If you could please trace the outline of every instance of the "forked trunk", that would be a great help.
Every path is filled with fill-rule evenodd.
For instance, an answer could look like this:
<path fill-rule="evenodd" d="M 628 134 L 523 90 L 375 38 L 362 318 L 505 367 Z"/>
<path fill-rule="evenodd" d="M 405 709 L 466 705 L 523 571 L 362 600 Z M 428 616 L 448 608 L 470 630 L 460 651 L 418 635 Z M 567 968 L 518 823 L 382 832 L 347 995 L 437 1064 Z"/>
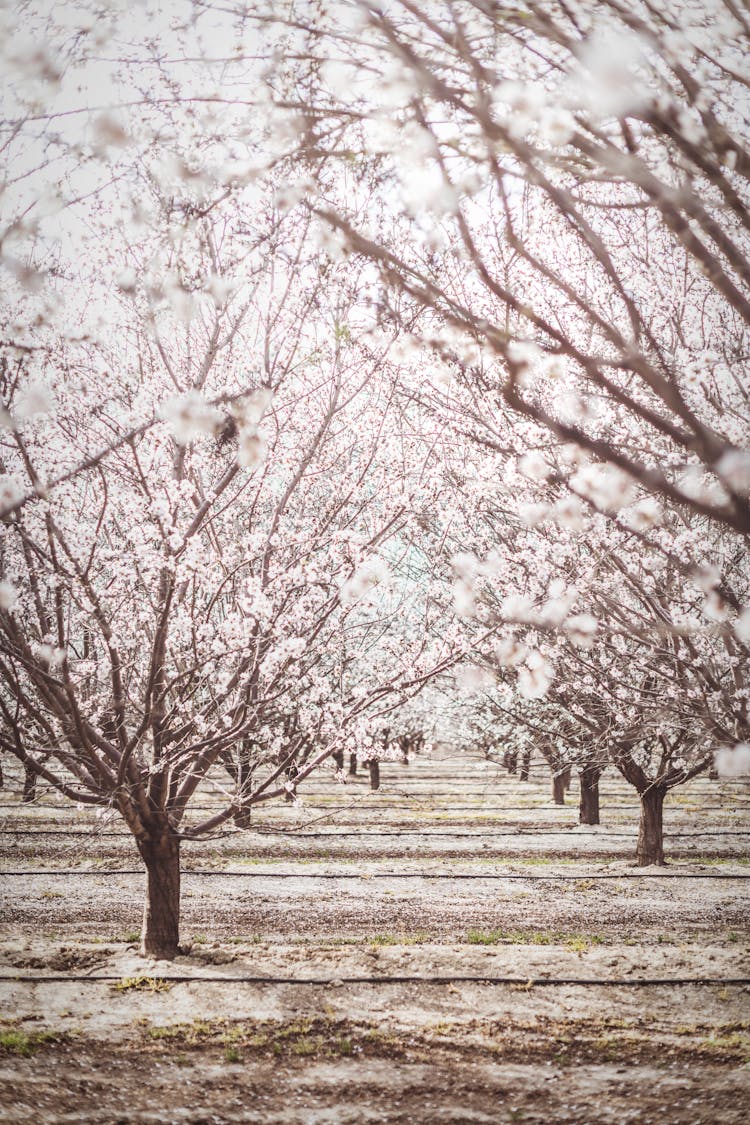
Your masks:
<path fill-rule="evenodd" d="M 371 760 L 367 762 L 370 778 L 370 786 L 371 790 L 378 790 L 380 786 L 380 770 L 379 761 L 375 760 Z"/>
<path fill-rule="evenodd" d="M 557 771 L 553 774 L 552 781 L 553 800 L 556 805 L 565 805 L 565 794 L 566 788 L 564 772 Z"/>
<path fill-rule="evenodd" d="M 579 820 L 580 824 L 595 825 L 600 824 L 599 793 L 599 779 L 602 772 L 597 767 L 587 766 L 579 771 L 580 792 L 579 811 Z"/>
<path fill-rule="evenodd" d="M 357 757 L 356 753 L 352 752 L 349 758 L 349 776 L 356 776 L 357 772 Z"/>
<path fill-rule="evenodd" d="M 531 756 L 531 752 L 526 752 L 522 755 L 521 762 L 521 766 L 519 774 L 519 780 L 525 782 L 529 781 L 530 760 Z"/>
<path fill-rule="evenodd" d="M 34 801 L 36 797 L 36 792 L 37 774 L 35 770 L 29 766 L 25 764 L 24 768 L 23 803 L 30 803 Z"/>
<path fill-rule="evenodd" d="M 145 955 L 158 959 L 172 960 L 178 953 L 180 904 L 180 843 L 178 837 L 165 831 L 159 838 L 139 844 L 139 850 L 146 866 L 147 886 L 141 940 L 141 952 Z"/>
<path fill-rule="evenodd" d="M 663 846 L 663 804 L 667 789 L 663 786 L 652 785 L 640 794 L 641 806 L 639 832 L 637 848 L 637 866 L 665 865 Z"/>

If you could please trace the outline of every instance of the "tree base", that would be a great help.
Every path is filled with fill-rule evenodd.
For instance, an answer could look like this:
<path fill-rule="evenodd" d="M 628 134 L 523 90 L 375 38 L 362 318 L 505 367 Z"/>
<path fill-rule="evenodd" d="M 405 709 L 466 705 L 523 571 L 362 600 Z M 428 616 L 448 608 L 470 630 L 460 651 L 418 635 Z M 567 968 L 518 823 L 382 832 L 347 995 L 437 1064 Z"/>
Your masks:
<path fill-rule="evenodd" d="M 173 960 L 179 951 L 180 881 L 180 847 L 178 838 L 166 832 L 158 838 L 139 843 L 139 850 L 146 866 L 147 882 L 141 941 L 141 951 L 143 955 L 160 960 Z"/>
<path fill-rule="evenodd" d="M 636 867 L 654 866 L 666 866 L 663 847 L 663 804 L 667 789 L 661 786 L 652 785 L 641 793 L 641 809 L 638 841 L 636 855 Z"/>
<path fill-rule="evenodd" d="M 593 767 L 585 767 L 579 773 L 580 790 L 579 811 L 579 823 L 587 825 L 600 825 L 599 793 L 599 780 L 601 771 Z"/>

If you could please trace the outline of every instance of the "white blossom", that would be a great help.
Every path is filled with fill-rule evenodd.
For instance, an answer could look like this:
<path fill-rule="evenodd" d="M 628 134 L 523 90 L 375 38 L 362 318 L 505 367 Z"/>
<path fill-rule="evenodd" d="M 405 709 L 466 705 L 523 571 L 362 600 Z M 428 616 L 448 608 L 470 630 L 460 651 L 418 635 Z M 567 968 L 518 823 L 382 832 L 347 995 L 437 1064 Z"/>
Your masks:
<path fill-rule="evenodd" d="M 635 531 L 643 531 L 660 524 L 663 518 L 663 510 L 654 497 L 644 497 L 623 513 L 623 521 Z"/>
<path fill-rule="evenodd" d="M 504 667 L 515 667 L 525 660 L 529 653 L 528 646 L 512 637 L 504 637 L 497 641 L 495 647 L 495 653 L 499 663 Z"/>
<path fill-rule="evenodd" d="M 179 445 L 186 445 L 201 435 L 214 434 L 223 421 L 223 415 L 218 409 L 210 404 L 196 391 L 191 391 L 185 394 L 169 398 L 162 405 L 160 413 L 162 418 L 168 422 L 175 440 Z"/>
<path fill-rule="evenodd" d="M 34 382 L 22 389 L 15 401 L 13 411 L 16 418 L 24 420 L 40 415 L 48 415 L 54 408 L 54 398 L 48 386 L 40 382 Z"/>
<path fill-rule="evenodd" d="M 18 599 L 18 591 L 12 583 L 3 579 L 0 583 L 0 609 L 8 611 L 12 610 L 17 605 Z"/>
<path fill-rule="evenodd" d="M 596 618 L 589 614 L 583 613 L 568 617 L 565 623 L 565 630 L 571 641 L 579 647 L 586 649 L 592 648 L 598 625 Z"/>
<path fill-rule="evenodd" d="M 733 491 L 743 494 L 750 490 L 750 452 L 743 450 L 727 450 L 719 459 L 716 464 L 716 471 Z"/>
<path fill-rule="evenodd" d="M 390 573 L 387 563 L 376 555 L 363 562 L 347 580 L 340 586 L 340 597 L 342 604 L 348 605 L 362 600 L 377 587 L 389 580 Z"/>
<path fill-rule="evenodd" d="M 520 473 L 529 479 L 539 482 L 547 480 L 551 474 L 552 470 L 544 455 L 537 451 L 532 451 L 522 456 L 518 463 L 518 469 Z"/>
<path fill-rule="evenodd" d="M 715 767 L 720 777 L 731 778 L 745 776 L 750 774 L 750 743 L 740 743 L 732 747 L 723 747 L 716 751 L 714 757 Z"/>
<path fill-rule="evenodd" d="M 553 672 L 552 665 L 538 650 L 529 653 L 524 664 L 519 667 L 518 676 L 518 690 L 520 695 L 528 699 L 537 699 L 545 696 L 553 680 Z"/>
<path fill-rule="evenodd" d="M 742 609 L 737 618 L 734 624 L 734 632 L 738 639 L 743 643 L 750 644 L 750 606 Z"/>
<path fill-rule="evenodd" d="M 495 678 L 491 670 L 479 665 L 473 664 L 460 667 L 456 673 L 456 684 L 461 692 L 467 694 L 489 691 L 495 685 Z"/>
<path fill-rule="evenodd" d="M 454 583 L 452 589 L 454 611 L 459 617 L 470 618 L 474 616 L 476 609 L 476 597 L 473 583 L 463 578 L 459 578 Z"/>
<path fill-rule="evenodd" d="M 255 468 L 264 462 L 267 456 L 268 448 L 266 440 L 253 429 L 242 429 L 239 435 L 237 460 L 240 466 L 251 469 Z"/>
<path fill-rule="evenodd" d="M 574 69 L 568 87 L 570 108 L 582 107 L 598 117 L 619 116 L 636 111 L 648 101 L 648 88 L 645 82 L 647 66 L 643 43 L 639 37 L 625 28 L 603 23 L 584 40 L 578 54 L 578 67 Z"/>
<path fill-rule="evenodd" d="M 595 506 L 606 512 L 614 512 L 631 502 L 634 489 L 633 483 L 627 475 L 614 466 L 596 463 L 590 463 L 579 468 L 570 481 L 571 486 L 581 495 L 591 500 Z"/>

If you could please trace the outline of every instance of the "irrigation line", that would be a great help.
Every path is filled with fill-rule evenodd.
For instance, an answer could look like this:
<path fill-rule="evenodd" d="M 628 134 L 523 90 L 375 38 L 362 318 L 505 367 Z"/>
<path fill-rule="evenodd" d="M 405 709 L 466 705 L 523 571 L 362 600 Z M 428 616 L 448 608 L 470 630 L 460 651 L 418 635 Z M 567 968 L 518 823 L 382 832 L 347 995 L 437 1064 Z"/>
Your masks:
<path fill-rule="evenodd" d="M 323 986 L 417 984 L 449 985 L 461 983 L 475 983 L 488 985 L 513 986 L 524 989 L 547 986 L 566 987 L 668 987 L 687 986 L 746 987 L 750 985 L 750 978 L 711 978 L 707 977 L 598 979 L 594 978 L 549 978 L 497 977 L 482 975 L 418 975 L 323 977 L 274 977 L 250 975 L 216 976 L 160 975 L 149 979 L 170 984 L 183 983 L 196 984 L 231 984 Z M 111 975 L 41 975 L 37 976 L 0 974 L 0 982 L 21 984 L 62 983 L 121 983 L 124 977 Z"/>
<path fill-rule="evenodd" d="M 501 880 L 575 882 L 632 879 L 674 881 L 682 879 L 699 880 L 750 880 L 750 874 L 709 873 L 695 872 L 666 875 L 632 872 L 613 874 L 609 873 L 565 875 L 507 873 L 503 874 L 488 873 L 400 872 L 396 873 L 378 872 L 367 873 L 347 872 L 264 872 L 252 871 L 188 869 L 181 871 L 182 876 L 241 878 L 337 880 L 372 880 L 381 879 L 394 880 L 413 879 L 436 880 Z M 99 877 L 144 875 L 145 869 L 71 869 L 39 870 L 3 870 L 3 877 Z"/>
<path fill-rule="evenodd" d="M 428 799 L 415 798 L 411 801 L 393 802 L 389 804 L 378 802 L 376 811 L 380 812 L 401 809 L 408 809 L 417 812 L 471 811 L 483 814 L 494 812 L 506 812 L 547 813 L 572 811 L 576 807 L 573 803 L 562 806 L 544 803 L 523 806 L 478 804 L 468 805 L 436 805 Z M 74 803 L 52 805 L 41 802 L 26 803 L 20 802 L 0 804 L 0 809 L 15 810 L 20 812 L 43 811 L 62 811 L 75 812 Z M 717 811 L 732 812 L 750 809 L 750 800 L 738 801 L 733 803 L 710 805 L 701 803 L 700 811 Z M 323 805 L 309 804 L 305 801 L 304 808 L 329 812 L 332 816 L 354 808 L 368 810 L 366 801 L 341 809 Z M 605 811 L 632 810 L 641 808 L 638 803 L 617 804 L 605 803 Z M 224 805 L 191 805 L 190 809 L 197 812 L 218 812 Z M 678 804 L 665 805 L 665 812 L 684 812 L 684 807 Z M 414 801 L 432 806 L 427 810 L 414 808 Z M 277 805 L 269 804 L 268 808 L 287 809 L 280 800 Z"/>
<path fill-rule="evenodd" d="M 471 833 L 457 832 L 429 831 L 418 827 L 399 831 L 373 831 L 356 829 L 327 832 L 308 832 L 257 825 L 248 829 L 240 829 L 224 834 L 224 838 L 251 834 L 290 837 L 298 839 L 324 839 L 328 840 L 370 837 L 376 838 L 418 836 L 422 839 L 481 839 L 503 837 L 531 836 L 535 838 L 548 836 L 580 838 L 589 840 L 613 838 L 624 839 L 633 839 L 637 833 L 635 828 L 630 832 L 603 832 L 591 833 L 575 831 L 578 825 L 558 830 L 536 829 L 524 829 L 478 832 Z M 90 829 L 18 829 L 11 827 L 0 827 L 0 834 L 31 837 L 87 837 L 95 839 L 133 838 L 130 832 L 100 832 Z M 665 839 L 688 839 L 702 837 L 733 837 L 750 836 L 750 830 L 724 830 L 677 833 L 664 832 Z M 185 843 L 209 843 L 212 837 L 185 837 Z"/>

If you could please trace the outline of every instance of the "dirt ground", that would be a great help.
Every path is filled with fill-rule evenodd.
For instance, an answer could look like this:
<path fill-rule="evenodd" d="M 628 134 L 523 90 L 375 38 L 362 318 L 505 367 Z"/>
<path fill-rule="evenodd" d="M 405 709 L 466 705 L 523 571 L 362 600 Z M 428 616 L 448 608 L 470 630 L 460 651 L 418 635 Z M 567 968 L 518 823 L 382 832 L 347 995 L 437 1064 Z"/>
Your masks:
<path fill-rule="evenodd" d="M 144 961 L 136 949 L 144 882 L 133 847 L 118 822 L 67 806 L 43 792 L 35 806 L 20 806 L 12 782 L 1 794 L 3 887 L 0 921 L 0 1120 L 11 1122 L 409 1122 L 744 1123 L 750 1115 L 750 862 L 750 785 L 699 780 L 671 797 L 665 813 L 669 867 L 639 871 L 631 865 L 638 819 L 632 791 L 615 777 L 603 777 L 601 828 L 578 828 L 574 791 L 563 809 L 551 804 L 548 780 L 540 767 L 526 784 L 466 756 L 383 766 L 383 789 L 371 795 L 363 776 L 342 787 L 324 775 L 305 790 L 303 806 L 272 805 L 259 812 L 252 830 L 184 848 L 182 954 L 172 963 Z M 208 789 L 202 798 L 208 808 L 217 797 Z"/>

